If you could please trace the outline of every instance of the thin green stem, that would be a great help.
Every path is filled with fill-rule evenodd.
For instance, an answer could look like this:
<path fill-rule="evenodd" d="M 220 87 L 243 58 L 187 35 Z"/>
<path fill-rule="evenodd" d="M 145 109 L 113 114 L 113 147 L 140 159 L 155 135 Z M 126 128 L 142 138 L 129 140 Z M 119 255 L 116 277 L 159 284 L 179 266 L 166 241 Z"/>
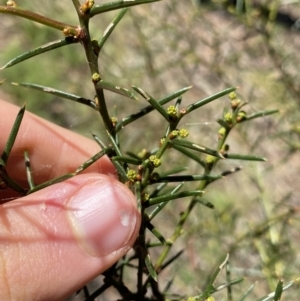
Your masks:
<path fill-rule="evenodd" d="M 79 17 L 80 14 L 81 16 L 80 6 L 81 8 L 81 3 L 77 0 L 72 0 L 74 6 Z"/>
<path fill-rule="evenodd" d="M 182 233 L 182 228 L 194 207 L 197 202 L 193 199 L 192 199 L 188 207 L 183 213 L 180 218 L 178 223 L 172 236 L 172 237 L 167 241 L 172 243 L 166 246 L 165 246 L 159 257 L 156 262 L 155 267 L 156 271 L 160 269 L 165 259 L 169 253 L 171 248 L 173 244 Z M 204 189 L 206 185 L 206 181 L 203 181 L 202 187 L 203 188 L 199 187 L 200 189 L 198 190 L 202 190 Z"/>
<path fill-rule="evenodd" d="M 168 148 L 170 144 L 170 139 L 171 138 L 167 137 L 156 153 L 156 157 L 159 158 L 161 158 L 165 152 Z"/>
<path fill-rule="evenodd" d="M 71 25 L 64 23 L 51 19 L 39 14 L 35 13 L 31 11 L 25 10 L 19 7 L 5 6 L 0 6 L 0 13 L 9 14 L 17 16 L 34 21 L 35 22 L 63 31 L 66 27 L 76 29 L 76 26 Z"/>
<path fill-rule="evenodd" d="M 199 197 L 195 196 L 190 202 L 187 208 L 180 216 L 180 218 L 172 236 L 171 237 L 168 241 L 172 242 L 169 245 L 165 246 L 159 257 L 156 262 L 155 267 L 156 271 L 160 270 L 163 263 L 165 259 L 168 255 L 172 246 L 172 245 L 182 233 L 182 229 L 189 216 L 193 209 L 196 204 L 199 203 Z M 223 147 L 228 136 L 229 131 L 226 131 L 225 135 L 219 139 L 217 148 L 217 152 L 218 154 Z M 197 190 L 203 191 L 210 182 L 206 179 L 200 181 L 199 186 L 198 184 Z M 213 167 L 216 165 L 214 164 L 210 166 L 205 166 L 205 171 L 203 176 L 205 177 L 209 177 Z M 220 158 L 215 157 L 215 158 L 216 163 L 219 159 Z M 224 92 L 224 91 L 220 93 L 228 94 L 228 91 Z M 207 98 L 204 102 L 208 102 Z M 208 100 L 211 101 L 211 99 Z M 219 94 L 218 97 L 220 96 Z"/>
<path fill-rule="evenodd" d="M 92 77 L 95 75 L 99 75 L 99 80 L 101 80 L 99 73 L 98 60 L 98 55 L 99 54 L 95 53 L 89 30 L 89 25 L 90 15 L 82 14 L 80 8 L 78 8 L 78 1 L 73 0 L 73 4 L 75 5 L 80 23 L 81 27 L 81 31 L 80 38 L 82 44 L 85 50 L 87 60 Z M 102 88 L 94 81 L 94 86 L 98 103 L 98 109 L 101 116 L 103 120 L 105 126 L 108 132 L 114 135 L 114 128 L 107 109 L 103 88 Z"/>

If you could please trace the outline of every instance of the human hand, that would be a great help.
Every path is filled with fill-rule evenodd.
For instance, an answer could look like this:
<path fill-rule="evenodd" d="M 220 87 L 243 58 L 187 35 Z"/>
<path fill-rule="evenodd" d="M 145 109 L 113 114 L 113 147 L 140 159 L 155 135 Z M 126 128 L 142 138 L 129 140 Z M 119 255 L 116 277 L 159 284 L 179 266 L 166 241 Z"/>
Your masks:
<path fill-rule="evenodd" d="M 29 195 L 0 205 L 0 301 L 13 300 L 63 300 L 109 267 L 125 254 L 133 244 L 137 235 L 140 223 L 140 216 L 136 207 L 135 197 L 127 187 L 117 181 L 114 169 L 108 158 L 103 157 L 92 165 L 82 174 Z M 26 177 L 24 159 L 24 149 L 29 151 L 35 184 L 41 183 L 52 178 L 74 171 L 80 164 L 99 151 L 99 147 L 95 142 L 52 124 L 38 117 L 26 112 L 8 163 L 9 174 L 20 183 L 26 183 Z M 1 133 L 0 140 L 0 152 L 2 152 L 19 108 L 0 100 L 1 115 L 0 124 Z M 15 197 L 13 190 L 0 190 L 0 202 L 4 202 Z"/>

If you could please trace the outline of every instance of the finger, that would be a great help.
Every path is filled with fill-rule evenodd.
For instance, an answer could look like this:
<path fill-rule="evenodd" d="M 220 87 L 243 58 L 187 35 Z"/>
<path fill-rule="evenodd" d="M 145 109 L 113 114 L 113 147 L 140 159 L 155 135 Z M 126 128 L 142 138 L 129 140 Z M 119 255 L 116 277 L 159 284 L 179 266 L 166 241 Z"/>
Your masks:
<path fill-rule="evenodd" d="M 128 188 L 113 178 L 97 174 L 86 174 L 77 176 L 62 183 L 54 185 L 36 193 L 3 205 L 0 210 L 0 235 L 1 239 L 0 250 L 0 300 L 62 300 L 83 286 L 89 281 L 109 267 L 126 253 L 135 240 L 140 223 L 140 217 L 135 204 L 135 197 Z"/>
<path fill-rule="evenodd" d="M 75 171 L 77 167 L 101 150 L 96 142 L 53 124 L 26 111 L 18 134 L 8 162 L 8 170 L 11 176 L 19 181 L 26 181 L 24 157 L 24 150 L 28 151 L 31 163 L 31 168 L 33 172 L 33 177 L 37 184 L 67 173 Z M 0 152 L 2 153 L 16 116 L 18 115 L 19 107 L 0 100 L 1 115 L 0 124 L 1 131 L 0 142 Z M 111 175 L 115 175 L 115 171 L 111 163 L 107 157 L 103 157 L 98 161 L 86 170 L 86 172 L 97 172 Z"/>

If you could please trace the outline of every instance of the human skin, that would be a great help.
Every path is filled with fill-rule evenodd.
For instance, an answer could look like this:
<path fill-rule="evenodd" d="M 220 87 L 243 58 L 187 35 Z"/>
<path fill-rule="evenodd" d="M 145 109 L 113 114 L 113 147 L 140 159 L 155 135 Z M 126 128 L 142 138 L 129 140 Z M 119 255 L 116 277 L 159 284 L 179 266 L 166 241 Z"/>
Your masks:
<path fill-rule="evenodd" d="M 24 197 L 19 197 L 10 189 L 0 190 L 0 301 L 25 300 L 63 300 L 109 267 L 124 255 L 133 244 L 137 236 L 140 223 L 140 216 L 136 206 L 136 200 L 131 191 L 117 180 L 114 168 L 107 157 L 103 157 L 92 165 L 81 174 L 65 181 L 51 186 Z M 100 150 L 98 145 L 93 141 L 57 126 L 26 111 L 8 163 L 7 168 L 9 175 L 22 185 L 26 185 L 26 177 L 24 159 L 24 150 L 29 152 L 35 185 L 73 171 L 81 164 Z M 1 119 L 0 153 L 2 153 L 19 108 L 0 99 Z"/>

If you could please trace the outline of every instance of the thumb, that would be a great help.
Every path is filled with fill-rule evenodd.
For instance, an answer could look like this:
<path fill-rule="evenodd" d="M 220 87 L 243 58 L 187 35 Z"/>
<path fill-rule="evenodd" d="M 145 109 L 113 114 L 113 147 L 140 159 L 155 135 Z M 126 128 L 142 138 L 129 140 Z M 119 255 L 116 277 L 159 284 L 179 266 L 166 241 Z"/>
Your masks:
<path fill-rule="evenodd" d="M 4 204 L 0 208 L 0 300 L 62 300 L 83 286 L 89 281 L 104 271 L 125 254 L 133 244 L 137 235 L 140 222 L 140 216 L 135 204 L 135 198 L 128 188 L 116 180 L 104 175 L 94 174 L 87 174 L 77 176 L 62 183 L 57 184 L 20 199 Z"/>

